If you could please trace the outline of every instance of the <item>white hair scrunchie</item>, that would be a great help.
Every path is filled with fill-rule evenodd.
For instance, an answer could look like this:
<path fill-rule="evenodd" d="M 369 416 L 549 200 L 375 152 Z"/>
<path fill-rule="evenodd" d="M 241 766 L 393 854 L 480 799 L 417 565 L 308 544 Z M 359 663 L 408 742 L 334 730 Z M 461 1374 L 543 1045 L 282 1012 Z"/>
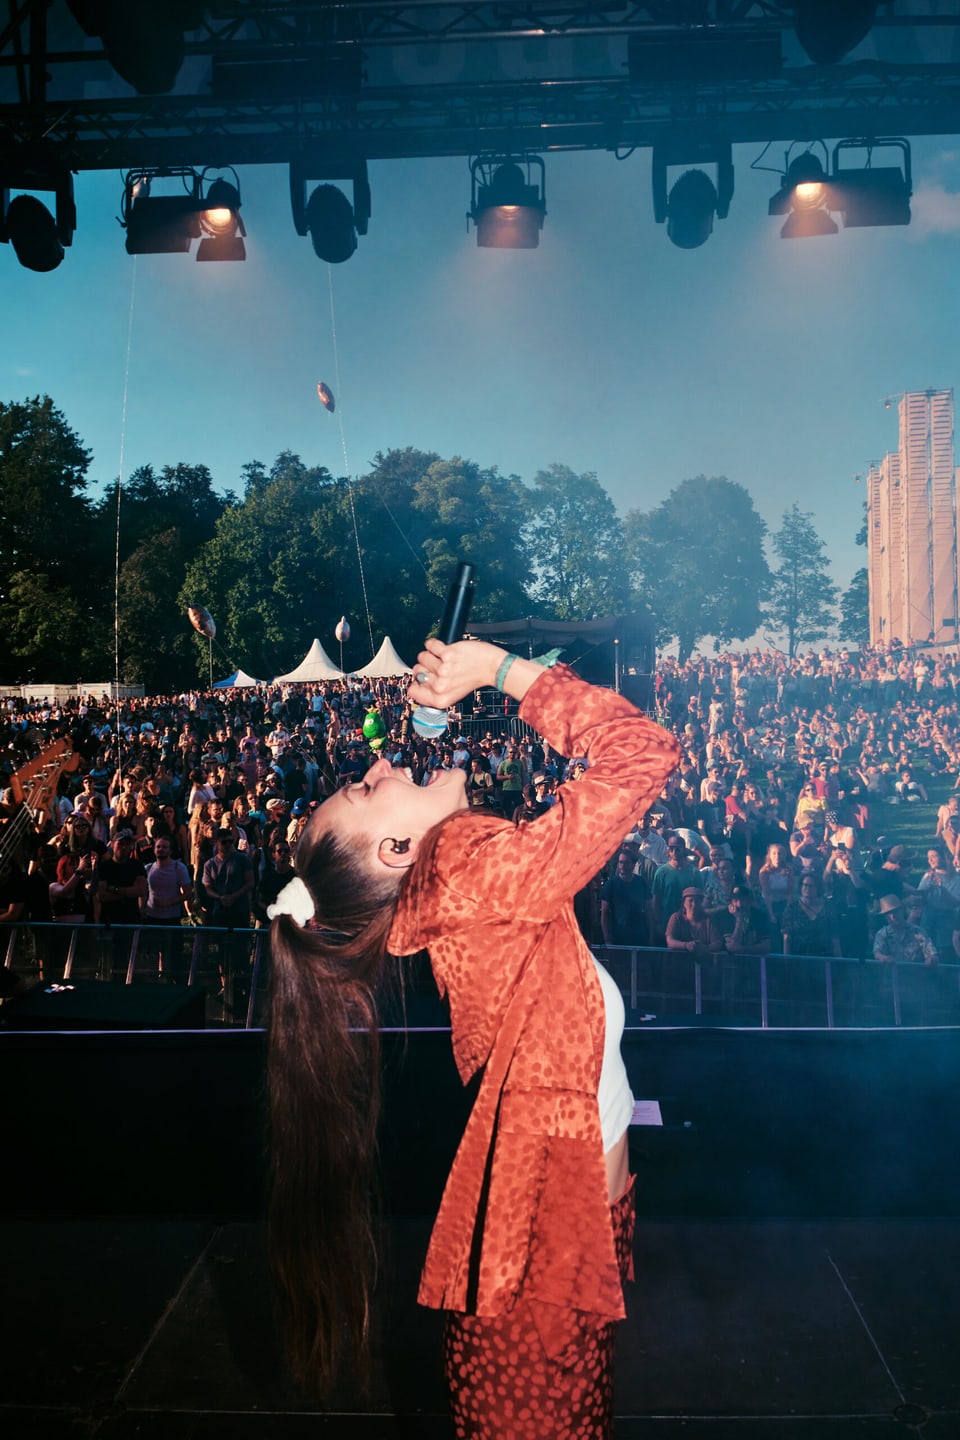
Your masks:
<path fill-rule="evenodd" d="M 272 920 L 281 915 L 290 915 L 301 928 L 305 927 L 314 916 L 315 908 L 313 899 L 306 885 L 299 876 L 294 876 L 280 892 L 275 902 L 267 907 L 267 915 Z"/>

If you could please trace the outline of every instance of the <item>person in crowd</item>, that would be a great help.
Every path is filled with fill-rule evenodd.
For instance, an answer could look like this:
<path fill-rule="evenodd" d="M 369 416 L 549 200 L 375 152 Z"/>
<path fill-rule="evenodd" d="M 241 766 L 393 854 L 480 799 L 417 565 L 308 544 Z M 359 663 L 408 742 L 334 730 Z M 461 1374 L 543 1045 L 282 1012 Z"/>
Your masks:
<path fill-rule="evenodd" d="M 511 817 L 522 801 L 522 790 L 525 782 L 522 763 L 520 759 L 518 746 L 511 741 L 507 746 L 505 754 L 497 769 L 497 795 L 503 816 Z"/>
<path fill-rule="evenodd" d="M 494 781 L 488 766 L 480 754 L 471 758 L 469 771 L 466 784 L 466 792 L 470 808 L 479 811 L 489 811 L 494 795 Z"/>
<path fill-rule="evenodd" d="M 877 932 L 874 941 L 874 959 L 883 962 L 896 962 L 932 965 L 936 964 L 939 958 L 936 946 L 930 936 L 918 925 L 908 921 L 905 911 L 906 903 L 902 897 L 896 894 L 888 894 L 880 898 L 879 911 L 885 922 Z"/>
<path fill-rule="evenodd" d="M 254 885 L 253 871 L 249 861 L 245 855 L 238 853 L 232 828 L 217 831 L 213 856 L 204 863 L 202 873 L 202 897 L 203 913 L 206 923 L 214 927 L 231 929 L 248 927 L 250 920 L 250 903 Z"/>
<path fill-rule="evenodd" d="M 59 856 L 56 867 L 56 878 L 49 886 L 50 906 L 54 922 L 69 925 L 80 925 L 87 921 L 92 903 L 90 894 L 94 881 L 95 870 L 88 854 L 78 858 L 72 853 L 68 852 Z"/>
<path fill-rule="evenodd" d="M 960 917 L 960 875 L 952 866 L 948 867 L 939 846 L 931 845 L 927 850 L 927 869 L 920 879 L 917 887 L 918 897 L 922 903 L 922 928 L 930 935 L 943 958 L 950 958 L 948 953 L 952 948 L 952 935 Z"/>
<path fill-rule="evenodd" d="M 678 757 L 673 740 L 618 695 L 588 686 L 563 666 L 547 670 L 484 642 L 428 640 L 409 694 L 414 703 L 444 707 L 491 683 L 521 704 L 521 716 L 562 753 L 589 753 L 590 769 L 536 822 L 517 827 L 468 809 L 462 770 L 445 771 L 427 790 L 414 786 L 384 759 L 322 806 L 300 843 L 297 873 L 272 908 L 273 1003 L 268 1053 L 274 1161 L 269 1236 L 295 1374 L 324 1380 L 335 1373 L 342 1343 L 364 1348 L 372 1271 L 369 1189 L 376 1128 L 370 1085 L 376 985 L 389 956 L 428 951 L 439 985 L 450 996 L 454 1053 L 465 1081 L 482 1068 L 482 1080 L 443 1197 L 421 1280 L 420 1302 L 444 1309 L 444 1365 L 456 1432 L 483 1440 L 542 1440 L 545 1396 L 564 1431 L 598 1438 L 611 1432 L 613 1350 L 632 1235 L 632 1190 L 625 1143 L 632 1101 L 619 1055 L 620 993 L 583 944 L 573 920 L 572 898 L 616 849 L 634 817 L 656 793 Z M 555 1136 L 559 1101 L 565 1138 Z"/>
<path fill-rule="evenodd" d="M 260 924 L 268 923 L 267 909 L 275 903 L 279 895 L 295 874 L 291 849 L 285 838 L 277 837 L 271 845 L 264 871 L 259 883 L 255 905 L 255 915 Z"/>
<path fill-rule="evenodd" d="M 836 916 L 841 955 L 853 958 L 864 958 L 869 952 L 869 925 L 868 916 L 872 899 L 872 893 L 861 865 L 854 863 L 852 853 L 841 844 L 832 848 L 825 867 L 823 879 L 826 894 Z"/>
<path fill-rule="evenodd" d="M 147 924 L 169 927 L 179 925 L 184 915 L 189 913 L 194 893 L 189 870 L 182 860 L 174 858 L 172 841 L 167 835 L 160 835 L 155 842 L 155 860 L 146 870 L 147 893 L 143 911 L 143 918 Z"/>
<path fill-rule="evenodd" d="M 737 877 L 733 861 L 722 855 L 716 861 L 709 873 L 702 868 L 700 873 L 701 879 L 704 883 L 703 902 L 704 915 L 713 920 L 728 912 L 736 886 Z"/>
<path fill-rule="evenodd" d="M 134 851 L 135 845 L 133 833 L 128 830 L 120 830 L 114 835 L 108 852 L 101 858 L 98 868 L 96 893 L 100 918 L 105 925 L 135 925 L 139 923 L 141 906 L 147 895 L 147 884 L 144 866 L 136 857 Z"/>
<path fill-rule="evenodd" d="M 665 939 L 667 950 L 682 951 L 701 956 L 716 953 L 723 948 L 723 939 L 713 919 L 705 914 L 703 903 L 703 892 L 698 886 L 688 886 L 682 891 L 681 908 L 672 914 L 667 921 Z"/>
<path fill-rule="evenodd" d="M 650 914 L 650 928 L 651 943 L 664 944 L 667 921 L 672 915 L 681 910 L 684 890 L 691 887 L 702 889 L 699 869 L 691 863 L 685 840 L 675 833 L 667 840 L 668 862 L 656 868 L 651 887 Z"/>
<path fill-rule="evenodd" d="M 809 870 L 800 877 L 798 898 L 787 905 L 782 918 L 783 953 L 787 955 L 827 957 L 841 955 L 836 917 L 824 897 L 821 876 Z"/>
<path fill-rule="evenodd" d="M 758 876 L 760 891 L 771 924 L 778 933 L 782 933 L 782 919 L 786 906 L 796 897 L 798 872 L 788 844 L 774 841 L 768 848 Z"/>
<path fill-rule="evenodd" d="M 729 954 L 752 955 L 763 955 L 769 953 L 773 944 L 771 926 L 765 907 L 756 903 L 754 893 L 749 885 L 734 886 L 731 899 L 726 911 L 713 917 L 715 928 L 722 937 L 725 949 Z"/>
<path fill-rule="evenodd" d="M 607 945 L 644 946 L 648 944 L 648 906 L 649 892 L 642 878 L 634 873 L 634 858 L 629 849 L 623 848 L 617 853 L 615 869 L 604 882 L 601 892 L 600 916 L 603 942 Z"/>

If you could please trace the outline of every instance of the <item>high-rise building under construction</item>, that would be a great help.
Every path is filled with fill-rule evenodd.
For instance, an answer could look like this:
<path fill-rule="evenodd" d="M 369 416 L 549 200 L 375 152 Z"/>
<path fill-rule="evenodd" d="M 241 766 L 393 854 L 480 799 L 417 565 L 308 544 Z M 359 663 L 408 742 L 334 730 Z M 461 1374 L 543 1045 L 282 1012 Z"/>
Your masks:
<path fill-rule="evenodd" d="M 957 639 L 958 598 L 957 481 L 954 453 L 952 389 L 904 393 L 899 402 L 899 448 L 869 470 L 867 478 L 870 644 L 887 647 L 895 639 L 905 644 L 950 643 Z"/>

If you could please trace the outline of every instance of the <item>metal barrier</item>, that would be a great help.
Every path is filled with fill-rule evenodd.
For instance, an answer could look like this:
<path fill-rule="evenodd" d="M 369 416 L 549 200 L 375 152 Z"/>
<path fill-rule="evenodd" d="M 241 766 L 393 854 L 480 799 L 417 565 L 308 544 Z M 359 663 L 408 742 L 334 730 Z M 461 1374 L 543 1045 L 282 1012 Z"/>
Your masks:
<path fill-rule="evenodd" d="M 892 964 L 857 958 L 728 955 L 696 957 L 681 952 L 636 947 L 604 946 L 593 949 L 617 983 L 629 1008 L 659 1021 L 695 1016 L 697 1020 L 769 1028 L 960 1027 L 960 965 Z"/>
<path fill-rule="evenodd" d="M 778 1028 L 842 1029 L 847 1028 L 960 1027 L 960 965 L 889 964 L 853 958 L 719 955 L 696 957 L 678 951 L 603 945 L 593 951 L 617 982 L 629 1010 L 648 1020 Z M 183 984 L 206 989 L 207 1025 L 256 1028 L 265 1023 L 269 972 L 269 931 L 189 927 L 20 924 L 0 927 L 4 967 L 24 980 L 98 979 L 127 984 Z M 427 1004 L 436 993 L 428 967 L 422 967 L 408 978 L 408 995 L 422 994 Z"/>
<path fill-rule="evenodd" d="M 41 924 L 32 923 L 0 927 L 7 931 L 3 967 L 25 981 L 98 980 L 130 985 L 153 984 L 182 985 L 206 989 L 206 1024 L 256 1028 L 265 1023 L 266 930 L 182 926 L 124 926 Z"/>

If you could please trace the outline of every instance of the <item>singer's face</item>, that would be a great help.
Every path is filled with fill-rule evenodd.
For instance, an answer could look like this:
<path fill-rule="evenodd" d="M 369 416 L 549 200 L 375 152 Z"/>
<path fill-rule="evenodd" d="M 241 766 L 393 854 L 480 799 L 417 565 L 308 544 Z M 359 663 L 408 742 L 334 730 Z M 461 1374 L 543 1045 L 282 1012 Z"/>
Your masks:
<path fill-rule="evenodd" d="M 354 835 L 369 842 L 375 855 L 385 838 L 419 840 L 434 826 L 467 806 L 465 787 L 466 773 L 458 768 L 433 770 L 428 787 L 417 786 L 402 769 L 394 767 L 385 759 L 379 759 L 360 781 L 342 788 L 317 810 L 315 823 L 323 833 L 331 829 L 346 839 Z"/>

